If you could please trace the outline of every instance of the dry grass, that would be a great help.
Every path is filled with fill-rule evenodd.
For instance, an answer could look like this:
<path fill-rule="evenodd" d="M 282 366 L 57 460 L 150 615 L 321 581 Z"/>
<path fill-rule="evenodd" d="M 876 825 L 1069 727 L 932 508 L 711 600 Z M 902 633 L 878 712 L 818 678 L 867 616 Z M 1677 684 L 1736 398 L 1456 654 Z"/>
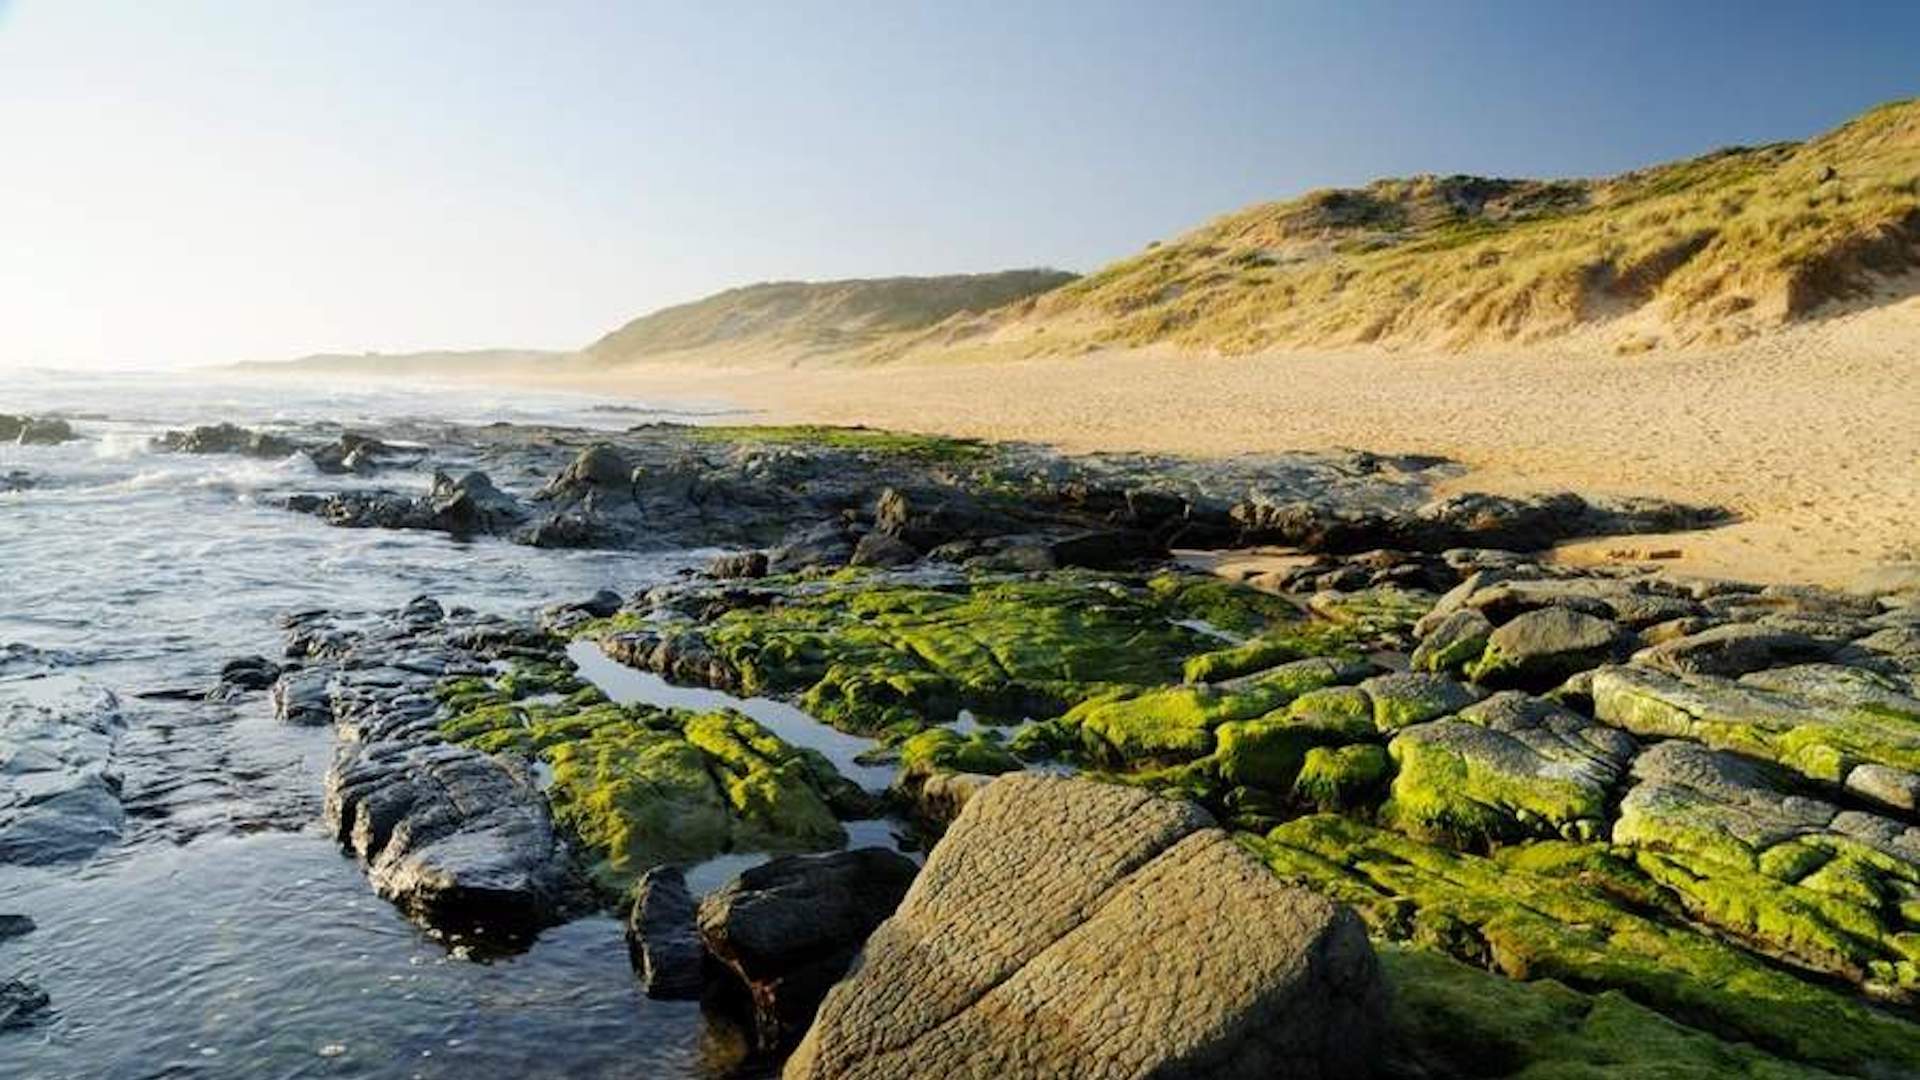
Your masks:
<path fill-rule="evenodd" d="M 1430 176 L 1377 182 L 1363 189 L 1317 191 L 1297 199 L 1250 207 L 1021 305 L 970 331 L 1027 353 L 1071 352 L 1092 346 L 1166 344 L 1235 354 L 1280 347 L 1374 344 L 1458 349 L 1491 343 L 1530 343 L 1633 313 L 1653 313 L 1661 344 L 1728 341 L 1812 313 L 1831 300 L 1864 294 L 1876 279 L 1920 264 L 1920 101 L 1884 105 L 1809 143 L 1734 149 L 1602 180 L 1539 181 Z M 950 325 L 930 345 L 944 349 L 958 336 Z M 1649 342 L 1644 318 L 1635 324 L 1636 341 Z"/>

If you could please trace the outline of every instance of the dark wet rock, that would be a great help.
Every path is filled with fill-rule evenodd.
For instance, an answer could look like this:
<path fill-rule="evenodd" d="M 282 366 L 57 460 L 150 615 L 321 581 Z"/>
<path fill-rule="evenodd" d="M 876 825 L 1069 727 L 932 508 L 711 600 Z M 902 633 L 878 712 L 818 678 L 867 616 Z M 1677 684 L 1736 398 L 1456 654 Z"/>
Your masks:
<path fill-rule="evenodd" d="M 1726 520 L 1723 512 L 1653 499 L 1589 500 L 1570 493 L 1521 497 L 1467 493 L 1432 501 L 1408 515 L 1335 508 L 1304 502 L 1276 505 L 1243 502 L 1233 513 L 1253 541 L 1283 543 L 1313 551 L 1352 552 L 1375 548 L 1395 548 L 1433 552 L 1470 547 L 1536 552 L 1571 537 L 1675 531 L 1705 527 Z"/>
<path fill-rule="evenodd" d="M 417 463 L 426 454 L 422 449 L 395 447 L 369 435 L 347 432 L 331 443 L 309 449 L 306 454 L 321 473 L 368 475 L 385 466 Z"/>
<path fill-rule="evenodd" d="M 824 855 L 784 856 L 750 869 L 701 901 L 698 915 L 699 935 L 714 958 L 741 980 L 752 1002 L 757 1039 L 764 1049 L 790 1044 L 802 1034 L 827 990 L 844 975 L 869 933 L 892 913 L 912 883 L 917 869 L 912 861 L 895 852 L 877 847 Z"/>
<path fill-rule="evenodd" d="M 718 555 L 709 560 L 705 570 L 708 576 L 718 579 L 748 579 L 764 577 L 768 572 L 768 557 L 765 552 L 756 550 Z"/>
<path fill-rule="evenodd" d="M 36 928 L 36 922 L 30 917 L 23 914 L 0 914 L 0 942 L 33 932 Z"/>
<path fill-rule="evenodd" d="M 270 689 L 282 675 L 282 667 L 276 663 L 261 656 L 251 656 L 234 659 L 222 666 L 217 684 L 204 695 L 208 700 L 225 701 L 245 693 Z"/>
<path fill-rule="evenodd" d="M 1077 533 L 1054 540 L 1048 547 L 1056 566 L 1096 569 L 1122 569 L 1164 556 L 1166 550 L 1151 534 L 1140 530 L 1099 530 Z"/>
<path fill-rule="evenodd" d="M 0 493 L 20 492 L 30 490 L 37 486 L 37 481 L 33 476 L 22 470 L 10 470 L 0 476 Z"/>
<path fill-rule="evenodd" d="M 79 438 L 66 420 L 57 418 L 39 418 L 0 414 L 0 442 L 27 445 L 55 445 Z"/>
<path fill-rule="evenodd" d="M 1058 565 L 1050 539 L 1028 533 L 980 540 L 964 540 L 944 544 L 928 553 L 933 561 L 958 564 L 969 571 L 1000 572 L 1041 572 L 1057 569 Z"/>
<path fill-rule="evenodd" d="M 1550 689 L 1572 675 L 1618 658 L 1627 646 L 1628 638 L 1613 621 L 1560 606 L 1531 610 L 1503 624 L 1490 635 L 1483 655 L 1466 669 L 1468 676 L 1477 682 L 1490 686 L 1540 690 Z"/>
<path fill-rule="evenodd" d="M 234 454 L 265 458 L 283 458 L 300 451 L 300 445 L 293 440 L 276 434 L 244 429 L 229 422 L 213 425 L 205 425 L 186 430 L 169 430 L 153 441 L 155 448 L 167 452 L 195 454 Z"/>
<path fill-rule="evenodd" d="M 623 609 L 624 601 L 620 594 L 610 589 L 601 589 L 585 599 L 552 604 L 542 610 L 540 622 L 543 628 L 558 633 L 564 633 L 594 619 L 608 618 Z"/>
<path fill-rule="evenodd" d="M 635 465 L 623 452 L 609 443 L 596 443 L 580 451 L 571 462 L 533 497 L 543 513 L 528 535 L 529 542 L 538 547 L 622 547 L 635 545 L 644 533 L 646 524 L 635 492 Z"/>
<path fill-rule="evenodd" d="M 697 928 L 697 905 L 678 866 L 660 866 L 648 871 L 636 884 L 627 929 L 627 939 L 631 962 L 650 998 L 681 1000 L 697 999 L 703 990 L 706 953 Z"/>
<path fill-rule="evenodd" d="M 1385 1025 L 1386 992 L 1362 926 L 1353 914 L 1312 893 L 1281 883 L 1195 807 L 1128 788 L 1018 774 L 997 780 L 972 800 L 930 856 L 920 878 L 898 911 L 870 936 L 851 975 L 832 990 L 783 1074 L 790 1078 L 873 1078 L 909 1075 L 992 1076 L 1074 1075 L 1339 1078 L 1369 1076 Z"/>
<path fill-rule="evenodd" d="M 842 523 L 835 520 L 797 530 L 786 538 L 768 554 L 768 572 L 774 574 L 786 574 L 821 568 L 837 568 L 848 564 L 856 551 L 856 536 Z"/>
<path fill-rule="evenodd" d="M 40 1014 L 46 1011 L 52 1002 L 46 992 L 33 983 L 21 978 L 0 979 L 0 1031 L 29 1025 Z"/>
<path fill-rule="evenodd" d="M 455 478 L 436 471 L 425 503 L 426 523 L 422 527 L 462 536 L 497 534 L 516 527 L 527 518 L 528 512 L 518 500 L 498 489 L 484 472 L 473 470 Z"/>
<path fill-rule="evenodd" d="M 1641 650 L 1633 655 L 1634 663 L 1675 674 L 1700 674 L 1733 677 L 1768 668 L 1827 660 L 1833 656 L 1833 646 L 1798 632 L 1744 623 L 1717 626 Z"/>
<path fill-rule="evenodd" d="M 570 881 L 546 805 L 531 777 L 510 763 L 464 747 L 423 739 L 396 738 L 342 744 L 327 777 L 326 818 L 335 836 L 364 862 L 375 892 L 424 924 L 452 933 L 519 941 L 556 920 Z"/>
<path fill-rule="evenodd" d="M 429 492 L 423 496 L 377 490 L 341 492 L 328 495 L 294 495 L 287 500 L 287 509 L 317 515 L 336 527 L 405 529 L 443 532 L 462 537 L 503 533 L 516 527 L 529 517 L 526 508 L 516 499 L 495 487 L 485 473 L 472 470 L 457 478 L 435 472 Z"/>
<path fill-rule="evenodd" d="M 113 764 L 116 743 L 125 726 L 117 698 L 109 691 L 72 676 L 50 675 L 0 681 L 0 864 L 38 865 L 82 859 L 119 837 L 126 816 L 120 799 L 121 779 Z"/>
<path fill-rule="evenodd" d="M 920 559 L 920 552 L 913 545 L 886 532 L 874 531 L 861 537 L 850 556 L 848 565 L 886 568 L 908 565 Z"/>
<path fill-rule="evenodd" d="M 332 723 L 334 717 L 331 696 L 331 685 L 334 673 L 328 668 L 310 668 L 285 672 L 272 685 L 271 696 L 276 720 L 300 726 L 322 726 Z"/>

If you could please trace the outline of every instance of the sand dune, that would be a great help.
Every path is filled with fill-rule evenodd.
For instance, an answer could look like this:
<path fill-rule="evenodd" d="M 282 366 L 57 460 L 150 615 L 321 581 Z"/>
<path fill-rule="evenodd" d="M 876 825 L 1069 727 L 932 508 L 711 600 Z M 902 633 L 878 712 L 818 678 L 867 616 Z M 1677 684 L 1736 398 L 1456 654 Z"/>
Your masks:
<path fill-rule="evenodd" d="M 1505 491 L 1550 489 L 1651 494 L 1718 503 L 1743 516 L 1735 526 L 1665 541 L 1593 542 L 1564 553 L 1574 559 L 1620 558 L 1625 549 L 1679 548 L 1687 570 L 1755 579 L 1845 584 L 1880 563 L 1920 560 L 1920 297 L 1862 309 L 1721 348 L 1614 356 L 1599 335 L 1523 351 L 1420 355 L 1359 352 L 1200 358 L 1154 350 L 1094 352 L 1077 359 L 795 371 L 648 368 L 567 379 L 573 386 L 635 397 L 726 399 L 759 410 L 759 420 L 858 423 L 929 432 L 1051 442 L 1072 450 L 1139 449 L 1208 454 L 1340 446 L 1446 454 L 1473 467 L 1458 486 Z"/>

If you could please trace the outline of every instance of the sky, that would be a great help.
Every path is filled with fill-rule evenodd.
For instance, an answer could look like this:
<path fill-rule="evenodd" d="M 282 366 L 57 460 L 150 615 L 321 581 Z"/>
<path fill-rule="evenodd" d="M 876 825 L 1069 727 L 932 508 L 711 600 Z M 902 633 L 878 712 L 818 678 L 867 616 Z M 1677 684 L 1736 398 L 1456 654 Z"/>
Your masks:
<path fill-rule="evenodd" d="M 1808 137 L 1880 101 L 1920 94 L 1920 4 L 1614 2 L 1099 2 L 487 2 L 483 0 L 0 0 L 0 368 L 209 364 L 319 352 L 481 347 L 576 348 L 644 311 L 753 281 L 982 271 L 1040 265 L 1084 271 L 1247 203 L 1406 173 L 1598 175 L 1729 145 Z"/>

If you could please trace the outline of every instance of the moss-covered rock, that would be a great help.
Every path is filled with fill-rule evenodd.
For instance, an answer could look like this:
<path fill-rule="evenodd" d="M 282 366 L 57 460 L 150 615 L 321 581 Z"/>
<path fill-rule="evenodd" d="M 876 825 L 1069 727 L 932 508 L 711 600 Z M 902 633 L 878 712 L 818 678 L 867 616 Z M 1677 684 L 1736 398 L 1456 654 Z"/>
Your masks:
<path fill-rule="evenodd" d="M 1416 672 L 1381 675 L 1366 680 L 1359 685 L 1372 703 L 1374 722 L 1379 731 L 1390 733 L 1411 725 L 1453 714 L 1479 700 L 1483 692 L 1443 676 Z"/>
<path fill-rule="evenodd" d="M 1247 843 L 1277 872 L 1353 905 L 1381 937 L 1419 945 L 1524 980 L 1550 978 L 1588 992 L 1615 990 L 1671 1019 L 1730 1040 L 1746 1041 L 1787 1059 L 1855 1075 L 1904 1075 L 1920 1069 L 1920 1027 L 1801 977 L 1644 907 L 1651 886 L 1633 866 L 1594 846 L 1552 841 L 1502 851 L 1497 859 L 1461 853 L 1337 816 L 1321 815 L 1290 821 Z"/>
<path fill-rule="evenodd" d="M 982 732 L 964 736 L 948 728 L 934 728 L 914 735 L 900 744 L 899 757 L 902 769 L 909 772 L 930 773 L 939 771 L 994 775 L 1018 770 L 1023 767 L 1019 758 L 1000 741 Z"/>
<path fill-rule="evenodd" d="M 1316 614 L 1367 635 L 1397 635 L 1409 633 L 1417 622 L 1432 610 L 1438 597 L 1431 593 L 1390 585 L 1384 585 L 1351 591 L 1324 591 L 1314 594 L 1309 600 L 1309 608 Z"/>
<path fill-rule="evenodd" d="M 1515 1080 L 1626 1080 L 1645 1077 L 1672 1080 L 1821 1080 L 1836 1074 L 1779 1059 L 1741 1043 L 1730 1043 L 1676 1023 L 1614 990 L 1585 995 L 1553 980 L 1516 981 L 1422 950 L 1387 944 L 1376 951 L 1393 994 L 1393 1045 L 1385 1076 L 1427 1079 L 1505 1077 Z"/>
<path fill-rule="evenodd" d="M 497 677 L 452 679 L 439 684 L 442 735 L 485 751 L 536 757 L 552 767 L 548 798 L 557 821 L 577 839 L 595 882 L 616 891 L 656 864 L 700 860 L 728 850 L 779 851 L 828 849 L 843 845 L 847 836 L 837 818 L 871 814 L 874 802 L 815 751 L 792 746 L 749 718 L 732 712 L 704 713 L 616 704 L 572 674 L 555 654 L 555 659 L 517 662 Z"/>
<path fill-rule="evenodd" d="M 1369 743 L 1357 743 L 1343 746 L 1317 746 L 1306 750 L 1293 788 L 1294 794 L 1301 803 L 1323 811 L 1351 809 L 1376 803 L 1384 792 L 1394 768 L 1385 747 Z"/>
<path fill-rule="evenodd" d="M 1169 685 L 1144 691 L 1118 690 L 1090 699 L 1062 716 L 1061 722 L 1080 731 L 1082 749 L 1092 760 L 1112 767 L 1190 761 L 1210 755 L 1215 749 L 1215 729 L 1228 722 L 1254 719 L 1284 708 L 1305 693 L 1359 676 L 1366 669 L 1355 663 L 1332 658 L 1316 658 L 1284 664 L 1247 679 L 1216 685 Z M 1291 774 L 1279 786 L 1291 784 Z"/>
<path fill-rule="evenodd" d="M 1686 739 L 1779 764 L 1813 780 L 1846 788 L 1864 798 L 1906 811 L 1920 792 L 1920 718 L 1870 692 L 1845 699 L 1840 680 L 1829 678 L 1824 697 L 1708 676 L 1678 676 L 1632 666 L 1597 670 L 1592 683 L 1595 714 L 1602 721 L 1642 736 Z"/>
<path fill-rule="evenodd" d="M 1397 768 L 1385 816 L 1412 835 L 1470 848 L 1533 836 L 1589 840 L 1605 836 L 1608 798 L 1636 751 L 1635 740 L 1621 731 L 1600 726 L 1556 704 L 1515 692 L 1505 692 L 1462 709 L 1456 718 L 1423 723 L 1402 730 L 1388 746 Z"/>
<path fill-rule="evenodd" d="M 1920 829 L 1799 795 L 1757 762 L 1675 740 L 1652 748 L 1634 763 L 1636 784 L 1623 800 L 1613 834 L 1615 843 L 1633 850 L 1644 873 L 1676 894 L 1694 917 L 1751 942 L 1764 951 L 1868 985 L 1884 996 L 1907 996 L 1920 985 L 1920 833 Z"/>

